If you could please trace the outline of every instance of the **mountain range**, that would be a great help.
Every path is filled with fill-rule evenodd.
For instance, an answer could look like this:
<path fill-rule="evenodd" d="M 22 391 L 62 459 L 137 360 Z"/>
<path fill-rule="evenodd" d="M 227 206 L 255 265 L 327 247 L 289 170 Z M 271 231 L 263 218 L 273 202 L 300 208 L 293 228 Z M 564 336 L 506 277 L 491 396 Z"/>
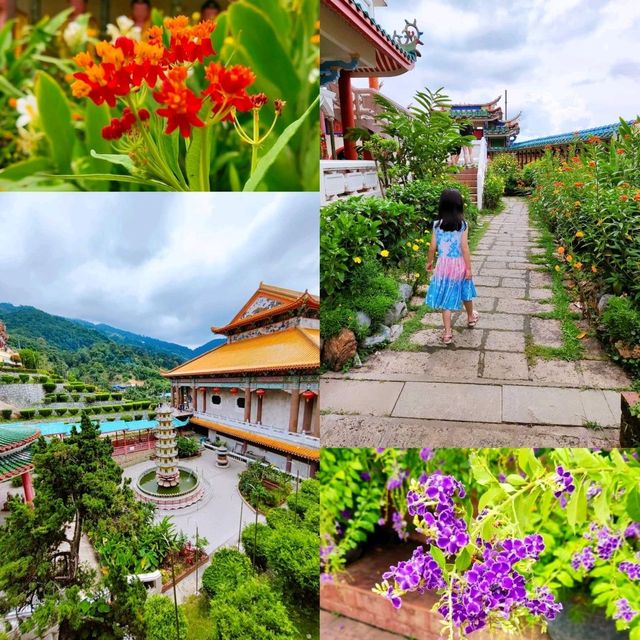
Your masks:
<path fill-rule="evenodd" d="M 120 375 L 126 375 L 129 370 L 132 376 L 147 368 L 170 368 L 212 349 L 225 342 L 224 338 L 215 338 L 195 349 L 181 345 L 138 334 L 102 323 L 94 323 L 84 320 L 63 317 L 51 314 L 31 306 L 18 306 L 8 303 L 0 303 L 0 319 L 6 324 L 11 344 L 15 347 L 33 348 L 48 355 L 53 361 L 64 360 L 69 368 L 97 357 L 104 364 L 105 354 L 111 352 L 110 363 L 115 362 L 118 366 L 113 365 Z"/>

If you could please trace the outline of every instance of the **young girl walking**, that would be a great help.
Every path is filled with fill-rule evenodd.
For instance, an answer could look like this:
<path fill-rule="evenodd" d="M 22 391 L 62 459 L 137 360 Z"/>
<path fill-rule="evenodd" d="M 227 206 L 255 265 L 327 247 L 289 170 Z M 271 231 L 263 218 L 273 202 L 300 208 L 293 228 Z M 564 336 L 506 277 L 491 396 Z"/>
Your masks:
<path fill-rule="evenodd" d="M 431 271 L 437 248 L 438 257 L 434 273 L 431 279 L 425 302 L 429 307 L 442 310 L 444 329 L 442 340 L 445 345 L 450 345 L 453 341 L 451 321 L 452 311 L 460 310 L 463 304 L 467 314 L 468 327 L 475 327 L 480 316 L 474 308 L 473 300 L 477 295 L 472 278 L 471 258 L 468 243 L 468 226 L 463 216 L 464 204 L 461 194 L 457 189 L 445 189 L 440 196 L 438 209 L 439 217 L 434 223 L 432 236 L 428 254 L 427 270 Z"/>

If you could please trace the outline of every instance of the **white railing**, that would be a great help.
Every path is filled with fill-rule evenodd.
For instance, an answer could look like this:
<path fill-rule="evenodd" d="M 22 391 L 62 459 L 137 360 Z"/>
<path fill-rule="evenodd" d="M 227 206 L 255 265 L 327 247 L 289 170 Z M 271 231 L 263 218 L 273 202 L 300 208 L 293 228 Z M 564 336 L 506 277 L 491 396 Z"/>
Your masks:
<path fill-rule="evenodd" d="M 474 156 L 476 151 L 478 155 L 477 158 L 477 205 L 480 210 L 483 208 L 483 197 L 484 183 L 487 166 L 487 145 L 486 138 L 484 137 L 477 141 L 474 142 Z"/>
<path fill-rule="evenodd" d="M 195 412 L 193 417 L 220 423 L 220 424 L 237 428 L 256 434 L 278 439 L 287 442 L 306 446 L 314 448 L 319 448 L 320 444 L 320 438 L 303 433 L 293 433 L 281 428 L 238 420 L 225 416 L 221 416 L 213 414 Z"/>
<path fill-rule="evenodd" d="M 381 192 L 375 162 L 366 160 L 361 161 L 341 160 L 323 160 L 321 164 L 321 205 L 338 199 L 356 195 L 381 197 Z"/>

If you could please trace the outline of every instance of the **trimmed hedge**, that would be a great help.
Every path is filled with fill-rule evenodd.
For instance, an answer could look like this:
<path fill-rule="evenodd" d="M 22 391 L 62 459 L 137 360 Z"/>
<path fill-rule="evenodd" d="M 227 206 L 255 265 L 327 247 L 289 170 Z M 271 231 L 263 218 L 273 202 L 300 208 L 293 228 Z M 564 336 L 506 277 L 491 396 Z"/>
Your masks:
<path fill-rule="evenodd" d="M 55 414 L 59 416 L 64 416 L 66 413 L 67 415 L 68 409 L 66 408 L 58 408 L 56 409 L 55 410 Z"/>
<path fill-rule="evenodd" d="M 26 419 L 30 419 L 34 417 L 37 410 L 33 409 L 21 409 L 19 412 L 20 417 Z"/>
<path fill-rule="evenodd" d="M 53 382 L 47 382 L 42 384 L 43 389 L 45 393 L 50 393 L 56 390 L 57 384 Z"/>
<path fill-rule="evenodd" d="M 11 419 L 12 414 L 12 410 L 10 409 L 4 409 L 0 412 L 3 418 L 3 419 L 7 420 Z"/>
<path fill-rule="evenodd" d="M 41 417 L 50 417 L 52 414 L 53 410 L 49 408 L 47 409 L 39 409 L 37 414 Z"/>
<path fill-rule="evenodd" d="M 202 586 L 206 593 L 211 597 L 234 591 L 243 583 L 255 574 L 250 560 L 244 553 L 232 548 L 223 548 L 213 554 L 210 564 L 204 572 L 202 578 Z"/>

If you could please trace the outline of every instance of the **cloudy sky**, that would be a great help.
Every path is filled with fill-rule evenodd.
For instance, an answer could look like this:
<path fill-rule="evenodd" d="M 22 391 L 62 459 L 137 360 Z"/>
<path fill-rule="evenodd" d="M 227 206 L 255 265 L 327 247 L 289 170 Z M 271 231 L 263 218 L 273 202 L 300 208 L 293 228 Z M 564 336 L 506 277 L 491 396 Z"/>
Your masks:
<path fill-rule="evenodd" d="M 412 20 L 415 16 L 423 33 L 422 56 L 412 71 L 402 76 L 385 79 L 382 91 L 402 104 L 409 104 L 414 92 L 426 86 L 433 90 L 443 85 L 454 102 L 489 101 L 508 90 L 508 116 L 514 116 L 522 109 L 520 140 L 612 123 L 620 116 L 631 119 L 640 113 L 640 2 L 635 0 L 483 0 L 388 0 L 388 7 L 376 8 L 376 18 L 390 33 L 403 28 L 405 18 Z"/>
<path fill-rule="evenodd" d="M 123 194 L 0 194 L 0 302 L 34 306 L 52 314 L 110 324 L 119 328 L 193 347 L 212 339 L 210 327 L 227 323 L 262 282 L 318 294 L 319 284 L 318 194 L 186 194 L 174 195 L 145 193 Z"/>

